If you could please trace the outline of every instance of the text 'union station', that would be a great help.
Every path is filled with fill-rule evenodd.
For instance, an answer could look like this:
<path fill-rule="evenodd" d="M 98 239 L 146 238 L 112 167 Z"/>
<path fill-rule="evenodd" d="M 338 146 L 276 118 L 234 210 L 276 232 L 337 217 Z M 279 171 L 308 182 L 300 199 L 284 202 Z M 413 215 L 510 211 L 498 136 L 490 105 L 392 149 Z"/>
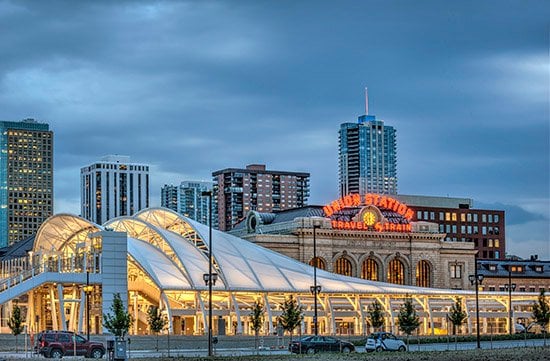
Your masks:
<path fill-rule="evenodd" d="M 131 217 L 116 218 L 100 226 L 73 215 L 59 214 L 48 219 L 37 232 L 32 250 L 27 256 L 3 261 L 0 277 L 1 332 L 7 332 L 6 318 L 15 300 L 22 306 L 28 328 L 34 332 L 45 329 L 86 330 L 84 287 L 87 281 L 94 287 L 89 295 L 91 306 L 89 321 L 92 333 L 102 333 L 101 314 L 109 311 L 114 293 L 119 292 L 135 321 L 130 334 L 147 333 L 147 310 L 150 305 L 160 306 L 169 319 L 169 331 L 176 334 L 203 334 L 207 329 L 208 290 L 203 277 L 209 270 L 208 250 L 212 246 L 214 272 L 219 275 L 213 290 L 213 311 L 216 321 L 213 329 L 220 334 L 252 334 L 249 316 L 254 301 L 261 300 L 267 308 L 262 333 L 273 333 L 285 298 L 293 294 L 304 308 L 303 334 L 312 332 L 314 300 L 309 288 L 313 285 L 313 268 L 305 263 L 232 235 L 214 230 L 210 241 L 208 227 L 166 209 L 154 208 L 141 211 Z M 317 270 L 317 283 L 322 288 L 318 296 L 319 312 L 319 332 L 327 334 L 341 333 L 364 334 L 370 332 L 366 309 L 377 299 L 385 311 L 386 329 L 396 331 L 396 318 L 400 306 L 408 297 L 412 299 L 421 319 L 420 334 L 438 334 L 447 329 L 447 312 L 459 295 L 469 316 L 465 328 L 469 331 L 476 330 L 474 291 L 424 287 L 375 281 Z M 376 230 L 376 224 L 410 225 L 408 210 L 396 202 L 383 206 L 384 197 L 356 199 L 352 197 L 351 202 L 362 210 L 350 215 L 334 201 L 321 217 L 328 233 L 334 222 L 357 222 L 365 225 L 362 235 L 385 233 L 386 229 Z M 506 292 L 480 292 L 481 332 L 507 332 L 510 306 L 515 317 L 530 317 L 530 306 L 537 297 L 535 293 L 513 294 L 511 306 Z M 301 219 L 302 230 L 313 229 L 313 217 Z M 395 230 L 384 236 L 402 236 L 405 229 Z M 342 203 L 350 201 L 344 197 Z"/>

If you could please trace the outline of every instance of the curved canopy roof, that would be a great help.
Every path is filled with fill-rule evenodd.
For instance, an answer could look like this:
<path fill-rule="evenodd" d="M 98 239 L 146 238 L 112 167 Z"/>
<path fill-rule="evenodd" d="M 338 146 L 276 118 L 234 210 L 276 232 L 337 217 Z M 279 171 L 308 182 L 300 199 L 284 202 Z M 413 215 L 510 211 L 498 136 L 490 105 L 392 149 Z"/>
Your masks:
<path fill-rule="evenodd" d="M 128 233 L 128 254 L 145 271 L 161 290 L 199 290 L 207 288 L 202 280 L 204 274 L 208 272 L 208 249 L 211 241 L 215 270 L 220 276 L 215 288 L 221 290 L 263 292 L 293 292 L 302 293 L 309 292 L 313 277 L 313 267 L 245 240 L 223 232 L 212 230 L 212 240 L 209 239 L 209 227 L 164 208 L 151 208 L 140 211 L 132 217 L 121 217 L 110 221 L 104 225 Z M 335 274 L 317 269 L 317 282 L 325 293 L 396 294 L 442 294 L 471 293 L 471 291 L 463 291 L 413 287 L 372 281 Z M 61 214 L 52 217 L 45 222 L 37 234 L 34 249 L 53 249 L 61 251 L 77 235 L 83 235 L 105 229 L 79 217 L 65 214 Z"/>

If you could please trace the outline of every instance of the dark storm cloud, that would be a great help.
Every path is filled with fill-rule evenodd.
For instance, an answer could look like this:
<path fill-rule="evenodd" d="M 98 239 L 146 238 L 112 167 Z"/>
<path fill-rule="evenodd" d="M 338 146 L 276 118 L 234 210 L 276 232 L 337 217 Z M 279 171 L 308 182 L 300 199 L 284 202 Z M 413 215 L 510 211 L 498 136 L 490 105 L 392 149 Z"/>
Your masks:
<path fill-rule="evenodd" d="M 190 179 L 209 179 L 213 170 L 265 162 L 269 168 L 311 172 L 311 203 L 323 203 L 337 196 L 337 133 L 340 122 L 353 121 L 363 112 L 363 87 L 369 86 L 371 112 L 397 128 L 399 188 L 402 193 L 470 197 L 482 202 L 510 204 L 510 218 L 516 218 L 513 207 L 527 207 L 529 214 L 518 214 L 516 227 L 523 227 L 525 218 L 549 217 L 548 30 L 549 6 L 546 1 L 385 1 L 297 2 L 219 1 L 0 1 L 0 119 L 17 120 L 28 116 L 49 122 L 55 133 L 56 210 L 78 212 L 79 168 L 108 153 L 128 154 L 136 161 L 151 164 L 153 205 L 157 202 L 161 184 Z M 530 244 L 549 242 L 539 223 Z"/>

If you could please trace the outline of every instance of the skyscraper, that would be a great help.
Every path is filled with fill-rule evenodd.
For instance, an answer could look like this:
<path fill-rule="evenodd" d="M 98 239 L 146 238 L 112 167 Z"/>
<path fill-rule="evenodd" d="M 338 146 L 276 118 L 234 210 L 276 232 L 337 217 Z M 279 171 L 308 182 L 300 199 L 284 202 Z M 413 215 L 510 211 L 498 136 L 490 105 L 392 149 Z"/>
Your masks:
<path fill-rule="evenodd" d="M 243 219 L 250 210 L 255 210 L 261 212 L 269 212 L 306 206 L 309 195 L 309 173 L 266 170 L 266 166 L 262 164 L 249 165 L 244 169 L 229 168 L 213 172 L 215 184 L 215 197 L 217 197 L 219 229 L 224 231 L 232 229 L 237 223 Z"/>
<path fill-rule="evenodd" d="M 100 225 L 113 217 L 132 215 L 141 209 L 149 207 L 149 165 L 130 162 L 130 156 L 109 155 L 102 158 L 100 162 L 81 168 L 81 216 Z"/>
<path fill-rule="evenodd" d="M 341 123 L 339 134 L 339 179 L 340 195 L 344 196 L 351 193 L 364 193 L 397 194 L 396 145 L 396 130 L 391 126 L 386 126 L 382 120 L 376 120 L 376 116 L 368 114 L 368 96 L 366 102 L 366 114 L 358 117 L 357 123 Z"/>
<path fill-rule="evenodd" d="M 204 224 L 208 224 L 209 220 L 209 209 L 208 198 L 202 196 L 202 191 L 213 190 L 213 183 L 205 181 L 184 181 L 178 186 L 168 185 L 164 185 L 161 190 L 161 204 L 162 206 L 173 210 L 185 216 Z M 217 228 L 218 221 L 217 218 L 217 209 L 214 197 L 213 201 L 212 224 L 214 228 Z"/>
<path fill-rule="evenodd" d="M 0 247 L 4 247 L 35 234 L 42 222 L 53 214 L 53 132 L 49 130 L 49 124 L 39 123 L 33 119 L 26 119 L 20 122 L 0 121 Z"/>

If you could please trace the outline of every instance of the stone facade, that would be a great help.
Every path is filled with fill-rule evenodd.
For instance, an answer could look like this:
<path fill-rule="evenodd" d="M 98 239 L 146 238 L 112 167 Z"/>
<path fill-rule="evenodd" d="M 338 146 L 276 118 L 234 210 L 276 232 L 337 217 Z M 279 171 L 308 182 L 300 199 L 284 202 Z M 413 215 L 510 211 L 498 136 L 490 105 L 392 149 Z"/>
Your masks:
<path fill-rule="evenodd" d="M 287 224 L 286 230 L 282 231 L 280 223 L 276 234 L 269 233 L 269 229 L 263 228 L 261 233 L 241 233 L 239 236 L 257 244 L 281 253 L 305 263 L 311 262 L 313 258 L 314 237 L 313 222 L 320 220 L 320 227 L 315 230 L 316 255 L 325 266 L 325 270 L 338 273 L 337 262 L 340 258 L 345 258 L 351 265 L 351 271 L 348 275 L 362 278 L 362 268 L 367 259 L 375 260 L 378 271 L 378 281 L 391 282 L 390 262 L 397 258 L 403 265 L 404 285 L 419 285 L 416 279 L 420 261 L 425 261 L 429 266 L 429 279 L 428 286 L 438 288 L 471 289 L 467 276 L 474 273 L 475 252 L 473 243 L 445 241 L 445 234 L 434 232 L 434 225 L 426 222 L 414 223 L 412 232 L 390 232 L 360 231 L 333 229 L 329 218 L 307 217 L 297 218 Z M 451 267 L 460 267 L 459 277 L 451 277 Z"/>

